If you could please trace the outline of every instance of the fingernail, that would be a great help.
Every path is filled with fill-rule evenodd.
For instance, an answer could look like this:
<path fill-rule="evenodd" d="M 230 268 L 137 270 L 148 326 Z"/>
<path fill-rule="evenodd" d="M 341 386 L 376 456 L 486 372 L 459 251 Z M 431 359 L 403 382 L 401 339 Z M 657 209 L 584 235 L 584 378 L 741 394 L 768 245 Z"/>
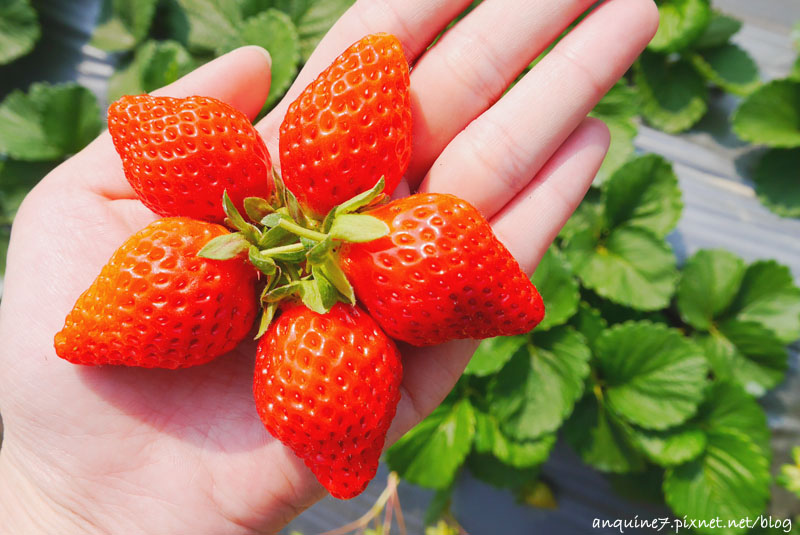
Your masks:
<path fill-rule="evenodd" d="M 272 59 L 270 54 L 265 48 L 255 45 L 249 45 L 249 47 L 256 49 L 265 57 L 269 66 L 271 67 L 272 63 Z"/>

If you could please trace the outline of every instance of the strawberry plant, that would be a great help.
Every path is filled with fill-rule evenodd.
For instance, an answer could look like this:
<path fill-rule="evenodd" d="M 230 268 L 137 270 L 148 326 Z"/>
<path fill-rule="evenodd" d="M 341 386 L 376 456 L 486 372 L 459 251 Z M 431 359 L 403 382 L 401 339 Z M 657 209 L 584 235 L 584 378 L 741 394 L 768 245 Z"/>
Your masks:
<path fill-rule="evenodd" d="M 125 94 L 148 92 L 167 84 L 213 58 L 240 46 L 257 45 L 269 50 L 272 56 L 272 81 L 265 111 L 278 102 L 294 79 L 298 70 L 336 19 L 352 4 L 354 0 L 294 1 L 285 0 L 220 2 L 205 0 L 105 0 L 99 22 L 91 41 L 94 46 L 120 55 L 120 67 L 110 81 L 109 98 L 113 100 Z"/>
<path fill-rule="evenodd" d="M 800 78 L 790 78 L 773 81 L 765 85 L 745 99 L 736 110 L 732 118 L 733 129 L 739 137 L 751 143 L 768 146 L 769 150 L 763 154 L 755 165 L 753 173 L 757 194 L 764 204 L 777 214 L 787 217 L 800 217 L 800 193 L 798 168 L 800 170 Z"/>
<path fill-rule="evenodd" d="M 760 85 L 758 68 L 748 53 L 730 40 L 742 27 L 739 21 L 712 9 L 709 0 L 658 0 L 661 21 L 658 32 L 634 67 L 634 79 L 641 101 L 641 113 L 648 123 L 666 132 L 675 133 L 689 129 L 703 117 L 708 109 L 709 85 L 740 96 L 749 94 Z"/>
<path fill-rule="evenodd" d="M 796 446 L 792 449 L 792 464 L 786 464 L 781 467 L 781 471 L 777 479 L 778 483 L 789 491 L 800 497 L 800 447 Z"/>
<path fill-rule="evenodd" d="M 86 88 L 74 83 L 53 85 L 48 83 L 35 83 L 25 92 L 14 90 L 0 103 L 0 203 L 0 276 L 5 270 L 5 252 L 8 245 L 11 223 L 21 202 L 30 189 L 46 174 L 67 157 L 77 152 L 98 135 L 101 129 L 100 111 L 95 98 Z"/>
<path fill-rule="evenodd" d="M 548 314 L 540 325 L 526 335 L 484 340 L 446 403 L 388 450 L 386 460 L 405 480 L 440 491 L 439 505 L 446 499 L 461 469 L 493 485 L 510 489 L 525 501 L 559 434 L 587 464 L 613 478 L 615 486 L 633 488 L 641 498 L 643 481 L 655 481 L 654 498 L 689 518 L 735 518 L 759 515 L 766 506 L 769 495 L 771 447 L 765 413 L 756 400 L 781 382 L 787 369 L 787 345 L 800 337 L 800 292 L 787 268 L 769 260 L 748 264 L 730 252 L 716 250 L 699 250 L 679 268 L 666 237 L 681 215 L 681 194 L 670 165 L 659 157 L 648 155 L 630 160 L 588 196 L 543 259 L 532 280 L 541 291 Z"/>
<path fill-rule="evenodd" d="M 37 14 L 29 0 L 8 0 L 0 4 L 0 65 L 9 63 L 29 53 L 41 35 Z"/>

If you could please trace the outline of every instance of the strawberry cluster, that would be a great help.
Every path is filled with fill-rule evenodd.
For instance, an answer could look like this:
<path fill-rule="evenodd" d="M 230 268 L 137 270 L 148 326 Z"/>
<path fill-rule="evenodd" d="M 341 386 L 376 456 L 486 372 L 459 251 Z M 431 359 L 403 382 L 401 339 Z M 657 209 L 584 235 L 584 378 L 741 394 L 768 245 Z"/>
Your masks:
<path fill-rule="evenodd" d="M 369 35 L 347 49 L 291 104 L 279 131 L 281 174 L 276 173 L 262 139 L 243 114 L 214 98 L 124 97 L 109 109 L 109 130 L 129 181 L 143 203 L 163 218 L 129 238 L 109 261 L 91 287 L 81 295 L 54 341 L 57 355 L 76 364 L 180 368 L 205 363 L 231 350 L 249 334 L 261 307 L 254 385 L 256 408 L 267 430 L 298 454 L 333 496 L 344 499 L 359 495 L 373 477 L 400 395 L 402 364 L 394 339 L 422 347 L 460 338 L 483 338 L 528 332 L 542 319 L 545 310 L 537 291 L 476 209 L 451 194 L 419 194 L 388 202 L 410 162 L 411 128 L 408 63 L 395 36 Z"/>

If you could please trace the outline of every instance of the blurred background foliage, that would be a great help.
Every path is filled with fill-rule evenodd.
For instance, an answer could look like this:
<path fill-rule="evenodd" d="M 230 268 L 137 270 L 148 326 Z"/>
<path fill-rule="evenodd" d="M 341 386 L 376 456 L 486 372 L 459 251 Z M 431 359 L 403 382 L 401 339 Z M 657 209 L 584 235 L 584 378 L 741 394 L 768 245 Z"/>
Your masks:
<path fill-rule="evenodd" d="M 587 197 L 544 258 L 533 280 L 542 291 L 549 313 L 544 323 L 529 335 L 485 341 L 448 400 L 387 453 L 387 462 L 407 481 L 438 490 L 428 518 L 433 526 L 446 517 L 450 493 L 461 469 L 493 485 L 510 489 L 522 503 L 552 507 L 553 496 L 539 472 L 559 436 L 569 443 L 585 463 L 609 475 L 619 492 L 667 505 L 677 516 L 734 518 L 763 513 L 770 499 L 772 450 L 766 415 L 758 400 L 781 383 L 791 362 L 787 346 L 800 337 L 800 293 L 788 268 L 768 259 L 748 263 L 727 250 L 702 250 L 679 260 L 667 239 L 681 217 L 684 201 L 671 162 L 659 156 L 638 154 L 633 143 L 642 124 L 670 134 L 686 133 L 704 119 L 715 100 L 734 99 L 728 126 L 741 142 L 759 148 L 745 172 L 763 204 L 781 217 L 800 218 L 800 60 L 780 79 L 762 80 L 757 63 L 734 39 L 742 22 L 713 8 L 709 0 L 658 0 L 662 25 L 648 48 L 591 113 L 607 123 L 612 135 L 611 149 Z M 26 193 L 55 166 L 90 142 L 102 129 L 105 105 L 123 94 L 150 92 L 235 47 L 253 44 L 269 49 L 273 59 L 272 87 L 262 115 L 279 101 L 323 35 L 354 0 L 104 0 L 84 53 L 105 59 L 114 72 L 100 73 L 102 89 L 84 87 L 59 74 L 30 74 L 30 61 L 40 50 L 48 36 L 41 28 L 59 21 L 46 7 L 65 3 L 0 0 L 0 277 L 14 215 Z M 797 452 L 793 464 L 784 465 L 776 481 L 798 493 Z M 793 42 L 800 53 L 800 28 L 797 24 Z"/>

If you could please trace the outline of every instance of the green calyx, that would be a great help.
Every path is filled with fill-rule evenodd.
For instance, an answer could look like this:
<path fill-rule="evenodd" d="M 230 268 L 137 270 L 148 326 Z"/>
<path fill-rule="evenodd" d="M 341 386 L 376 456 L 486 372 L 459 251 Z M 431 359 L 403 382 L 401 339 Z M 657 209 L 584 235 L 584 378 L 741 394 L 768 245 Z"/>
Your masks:
<path fill-rule="evenodd" d="M 279 175 L 274 173 L 275 190 L 270 199 L 250 197 L 243 201 L 245 215 L 241 214 L 227 194 L 223 193 L 223 206 L 227 217 L 225 222 L 234 232 L 214 238 L 198 252 L 198 256 L 214 260 L 230 260 L 247 254 L 248 261 L 264 276 L 266 283 L 261 294 L 262 312 L 257 338 L 265 333 L 281 302 L 287 300 L 298 300 L 317 313 L 327 313 L 338 301 L 355 305 L 355 294 L 337 259 L 338 248 L 345 242 L 368 242 L 387 235 L 390 229 L 383 221 L 360 212 L 387 201 L 383 191 L 385 183 L 382 177 L 372 189 L 360 194 L 332 209 L 321 222 L 305 213 L 294 195 L 285 186 Z"/>

